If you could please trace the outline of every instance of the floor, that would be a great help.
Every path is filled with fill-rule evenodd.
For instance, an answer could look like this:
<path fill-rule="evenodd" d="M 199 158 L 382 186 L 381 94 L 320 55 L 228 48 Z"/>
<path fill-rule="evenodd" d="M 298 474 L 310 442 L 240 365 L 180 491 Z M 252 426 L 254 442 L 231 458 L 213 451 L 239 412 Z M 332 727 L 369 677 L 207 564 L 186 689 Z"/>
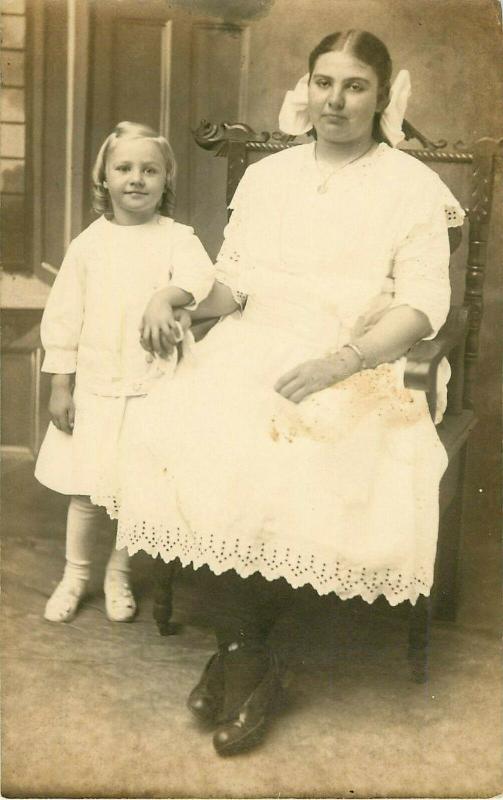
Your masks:
<path fill-rule="evenodd" d="M 220 759 L 213 751 L 209 732 L 201 730 L 185 710 L 185 699 L 213 648 L 208 607 L 191 592 L 190 582 L 182 578 L 177 594 L 176 617 L 184 624 L 178 636 L 160 638 L 152 618 L 151 581 L 152 563 L 144 556 L 135 557 L 134 577 L 141 612 L 132 625 L 107 622 L 100 584 L 109 541 L 100 539 L 97 555 L 97 573 L 89 599 L 73 623 L 60 626 L 43 621 L 41 610 L 62 569 L 65 500 L 35 484 L 29 463 L 6 460 L 3 484 L 3 678 L 2 795 L 8 797 L 224 798 L 273 797 L 491 797 L 501 792 L 501 685 L 499 633 L 500 602 L 499 543 L 495 530 L 480 523 L 492 512 L 489 488 L 472 481 L 463 567 L 463 595 L 457 624 L 435 623 L 432 640 L 430 683 L 422 686 L 410 682 L 405 647 L 407 609 L 390 609 L 380 602 L 371 607 L 357 601 L 303 603 L 277 636 L 277 647 L 291 664 L 286 696 L 265 743 L 255 751 L 230 759 Z"/>

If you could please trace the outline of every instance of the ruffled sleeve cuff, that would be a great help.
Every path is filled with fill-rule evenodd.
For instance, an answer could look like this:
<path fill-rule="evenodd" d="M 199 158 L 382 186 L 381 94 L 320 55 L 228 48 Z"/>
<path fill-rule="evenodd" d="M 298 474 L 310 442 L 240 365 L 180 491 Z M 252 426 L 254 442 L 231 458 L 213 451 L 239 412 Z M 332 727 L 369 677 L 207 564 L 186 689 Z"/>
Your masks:
<path fill-rule="evenodd" d="M 42 368 L 43 373 L 60 374 L 71 374 L 76 372 L 77 360 L 77 351 L 72 349 L 68 349 L 51 347 L 46 350 Z"/>
<path fill-rule="evenodd" d="M 446 185 L 441 182 L 440 195 L 440 200 L 443 205 L 447 227 L 458 227 L 463 225 L 466 214 L 460 203 L 451 192 Z"/>

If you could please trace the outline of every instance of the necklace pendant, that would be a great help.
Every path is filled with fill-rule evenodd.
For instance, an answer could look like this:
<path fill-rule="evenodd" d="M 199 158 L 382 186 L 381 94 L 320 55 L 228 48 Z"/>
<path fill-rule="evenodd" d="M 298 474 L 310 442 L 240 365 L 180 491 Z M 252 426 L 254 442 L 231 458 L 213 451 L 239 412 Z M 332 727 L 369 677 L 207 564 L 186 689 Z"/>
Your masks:
<path fill-rule="evenodd" d="M 326 184 L 322 184 L 317 187 L 317 191 L 319 194 L 323 194 L 327 193 L 328 189 L 328 187 Z"/>

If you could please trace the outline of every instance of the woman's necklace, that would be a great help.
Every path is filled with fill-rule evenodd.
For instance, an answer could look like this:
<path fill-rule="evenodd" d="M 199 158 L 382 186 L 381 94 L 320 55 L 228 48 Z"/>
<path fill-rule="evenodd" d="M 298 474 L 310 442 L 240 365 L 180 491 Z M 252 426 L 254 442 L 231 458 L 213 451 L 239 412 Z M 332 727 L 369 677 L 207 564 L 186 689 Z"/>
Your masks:
<path fill-rule="evenodd" d="M 332 170 L 324 177 L 318 160 L 316 156 L 316 150 L 315 153 L 315 161 L 319 172 L 323 180 L 317 187 L 317 192 L 322 195 L 328 191 L 328 185 L 333 175 L 365 156 L 373 149 L 376 143 L 372 142 L 368 149 L 354 158 L 340 166 L 338 166 Z"/>

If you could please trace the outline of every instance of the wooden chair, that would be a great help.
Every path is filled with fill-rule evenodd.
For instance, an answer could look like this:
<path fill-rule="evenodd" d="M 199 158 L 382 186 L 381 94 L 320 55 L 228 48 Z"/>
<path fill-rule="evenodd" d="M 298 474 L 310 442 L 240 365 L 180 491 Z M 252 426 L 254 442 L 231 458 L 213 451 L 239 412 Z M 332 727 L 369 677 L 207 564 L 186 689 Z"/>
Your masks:
<path fill-rule="evenodd" d="M 435 413 L 437 368 L 442 358 L 448 357 L 453 373 L 448 388 L 448 407 L 443 419 L 437 430 L 448 454 L 449 464 L 440 486 L 440 525 L 433 592 L 431 597 L 421 596 L 415 605 L 411 606 L 408 653 L 414 681 L 426 682 L 429 635 L 432 610 L 437 618 L 452 621 L 456 618 L 458 587 L 458 569 L 461 543 L 464 481 L 467 441 L 478 420 L 472 404 L 479 346 L 479 334 L 483 309 L 483 290 L 496 159 L 500 142 L 487 138 L 479 140 L 470 148 L 446 150 L 446 142 L 432 143 L 406 121 L 404 128 L 407 140 L 417 139 L 422 148 L 406 150 L 413 156 L 429 164 L 472 165 L 470 203 L 467 211 L 468 243 L 464 298 L 462 306 L 452 306 L 446 323 L 433 340 L 419 342 L 408 353 L 405 377 L 405 386 L 426 392 L 431 413 Z M 227 206 L 231 200 L 251 156 L 271 154 L 300 143 L 293 137 L 278 133 L 256 133 L 248 126 L 240 123 L 215 125 L 203 121 L 194 134 L 197 144 L 217 156 L 227 158 Z M 154 613 L 162 633 L 174 632 L 170 623 L 171 609 L 171 585 L 177 566 L 158 562 Z M 460 245 L 461 235 L 459 229 L 450 229 L 451 253 Z M 215 321 L 209 320 L 194 327 L 196 339 L 205 334 Z"/>

